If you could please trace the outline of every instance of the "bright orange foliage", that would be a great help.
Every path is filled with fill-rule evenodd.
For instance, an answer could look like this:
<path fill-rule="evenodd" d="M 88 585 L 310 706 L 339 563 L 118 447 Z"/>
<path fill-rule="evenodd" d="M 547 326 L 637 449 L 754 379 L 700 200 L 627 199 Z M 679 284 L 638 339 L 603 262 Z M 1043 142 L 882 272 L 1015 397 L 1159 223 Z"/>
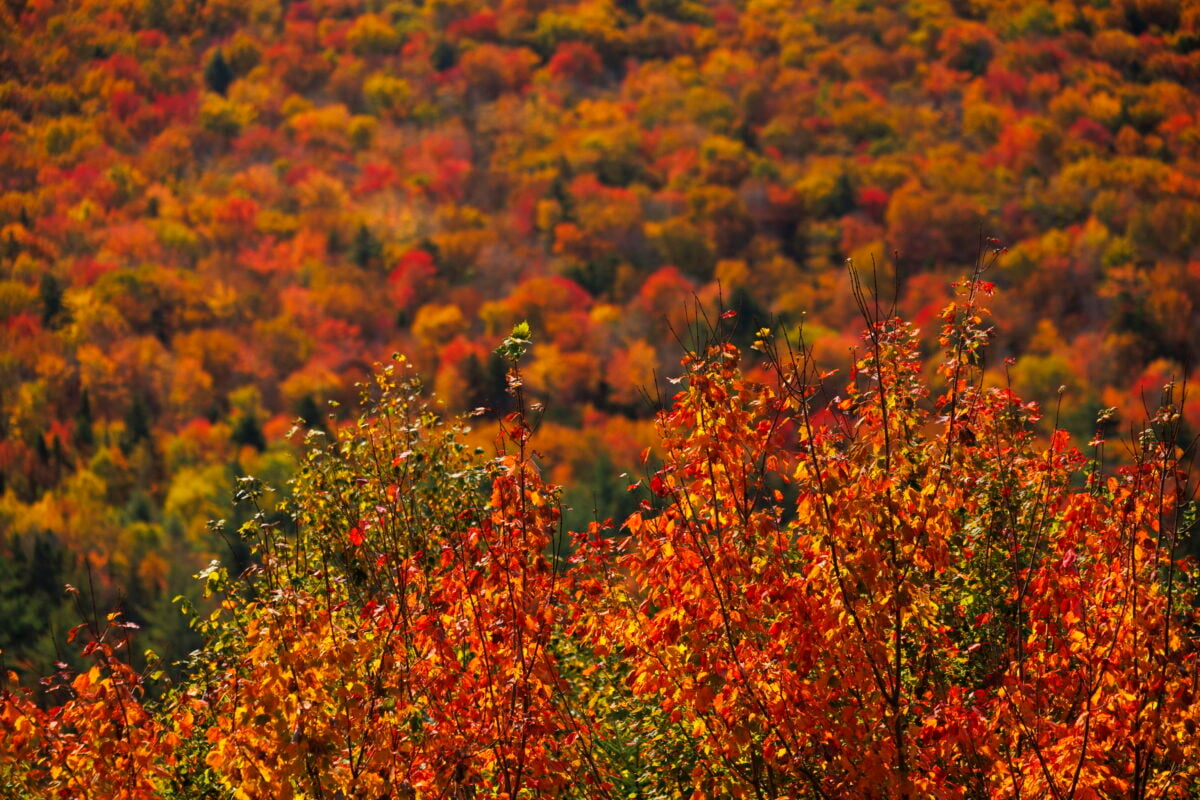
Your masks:
<path fill-rule="evenodd" d="M 1060 429 L 1045 443 L 1034 434 L 1040 411 L 1007 388 L 982 386 L 979 365 L 991 334 L 982 305 L 994 290 L 976 268 L 940 315 L 942 359 L 933 383 L 923 376 L 916 328 L 882 311 L 851 268 L 854 297 L 868 325 L 844 390 L 834 397 L 807 349 L 758 331 L 759 381 L 742 373 L 742 355 L 721 333 L 737 316 L 730 311 L 706 328 L 713 339 L 684 358 L 680 392 L 658 417 L 661 467 L 646 477 L 648 494 L 616 532 L 600 522 L 574 535 L 573 557 L 560 527 L 559 490 L 542 482 L 525 411 L 503 418 L 495 458 L 484 462 L 462 442 L 463 425 L 446 423 L 421 404 L 405 360 L 378 373 L 367 416 L 323 441 L 316 431 L 289 500 L 274 509 L 260 480 L 244 478 L 238 495 L 256 511 L 240 532 L 260 559 L 239 581 L 215 565 L 199 576 L 222 603 L 198 624 L 206 642 L 166 701 L 146 701 L 141 676 L 118 658 L 117 617 L 84 648 L 96 666 L 59 680 L 47 712 L 14 685 L 0 694 L 0 789 L 39 796 L 184 797 L 201 788 L 238 797 L 616 797 L 1017 798 L 1182 797 L 1197 788 L 1200 649 L 1191 566 L 1181 552 L 1196 512 L 1179 415 L 1171 394 L 1131 445 L 1131 465 L 1106 474 L 1099 434 L 1086 457 Z M 517 409 L 527 407 L 518 360 L 530 345 L 529 325 L 520 324 L 498 350 Z"/>
<path fill-rule="evenodd" d="M 844 399 L 828 399 L 805 351 L 786 357 L 766 335 L 757 343 L 775 369 L 775 385 L 752 384 L 741 375 L 737 350 L 719 342 L 685 359 L 686 387 L 660 419 L 665 463 L 649 482 L 654 501 L 624 522 L 629 535 L 615 551 L 601 539 L 579 560 L 594 576 L 584 627 L 599 653 L 626 663 L 636 701 L 662 708 L 696 757 L 689 784 L 700 796 L 788 796 L 896 798 L 1174 796 L 1195 784 L 1194 728 L 1200 710 L 1193 594 L 1179 547 L 1193 509 L 1176 407 L 1166 404 L 1136 443 L 1135 465 L 1105 477 L 1058 431 L 1044 450 L 1031 433 L 1039 412 L 1004 388 L 981 389 L 974 366 L 988 335 L 980 303 L 993 287 L 975 278 L 959 285 L 959 301 L 943 311 L 943 393 L 933 401 L 921 376 L 915 328 L 883 316 L 859 294 L 870 327 Z"/>

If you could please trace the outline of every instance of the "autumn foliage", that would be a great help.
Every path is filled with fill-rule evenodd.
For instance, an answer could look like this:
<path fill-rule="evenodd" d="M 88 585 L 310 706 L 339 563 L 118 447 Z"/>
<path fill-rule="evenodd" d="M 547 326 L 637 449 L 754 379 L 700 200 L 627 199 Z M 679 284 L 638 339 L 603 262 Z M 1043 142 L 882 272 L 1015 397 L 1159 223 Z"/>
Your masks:
<path fill-rule="evenodd" d="M 1039 406 L 981 381 L 991 286 L 979 265 L 939 316 L 941 356 L 935 375 L 923 373 L 916 327 L 888 313 L 851 269 L 854 297 L 867 324 L 858 354 L 844 374 L 821 371 L 806 341 L 762 329 L 746 354 L 724 337 L 737 315 L 694 321 L 701 341 L 684 359 L 677 393 L 658 416 L 659 446 L 642 457 L 649 473 L 630 487 L 641 505 L 629 518 L 563 531 L 559 488 L 544 482 L 535 445 L 538 410 L 527 403 L 519 362 L 530 345 L 530 327 L 519 324 L 499 349 L 515 410 L 502 419 L 492 456 L 468 444 L 468 425 L 434 413 L 401 356 L 367 387 L 368 413 L 329 434 L 313 430 L 289 498 L 281 501 L 258 479 L 242 479 L 238 497 L 254 511 L 236 533 L 255 553 L 254 565 L 238 576 L 215 564 L 198 576 L 220 603 L 193 623 L 205 638 L 182 681 L 167 685 L 128 666 L 129 628 L 115 615 L 79 628 L 90 667 L 49 680 L 47 709 L 10 675 L 0 698 L 0 787 L 8 797 L 618 797 L 1015 798 L 1181 797 L 1196 789 L 1200 672 L 1194 583 L 1183 549 L 1197 514 L 1175 387 L 1131 442 L 1130 464 L 1110 473 L 1099 434 L 1083 451 L 1061 430 L 1038 436 Z"/>
<path fill-rule="evenodd" d="M 101 607 L 117 602 L 142 642 L 174 662 L 201 643 L 176 615 L 173 597 L 201 601 L 191 575 L 226 549 L 206 520 L 225 516 L 236 530 L 246 514 L 228 510 L 230 481 L 247 472 L 284 488 L 299 450 L 284 435 L 298 416 L 314 427 L 355 417 L 358 384 L 391 352 L 405 352 L 451 412 L 509 408 L 495 343 L 523 319 L 539 334 L 522 367 L 530 399 L 546 404 L 538 442 L 552 481 L 569 487 L 567 526 L 582 527 L 592 510 L 623 520 L 633 505 L 618 477 L 655 438 L 653 415 L 637 391 L 679 360 L 674 338 L 691 297 L 740 311 L 733 341 L 746 348 L 757 326 L 776 319 L 791 330 L 808 313 L 807 339 L 821 371 L 835 368 L 859 331 L 843 263 L 887 253 L 886 282 L 897 287 L 898 311 L 920 327 L 923 354 L 937 346 L 936 316 L 985 229 L 1011 246 L 990 277 L 1001 288 L 988 382 L 1040 400 L 1061 393 L 1057 426 L 1085 440 L 1100 409 L 1117 408 L 1110 425 L 1125 430 L 1144 416 L 1140 398 L 1195 372 L 1200 345 L 1200 6 L 1193 0 L 1015 3 L 1010 0 L 562 0 L 24 0 L 0 4 L 0 648 L 25 681 L 55 669 L 76 614 L 60 587 L 92 580 Z M 1200 419 L 1198 395 L 1179 410 Z"/>
<path fill-rule="evenodd" d="M 768 374 L 758 383 L 743 375 L 735 347 L 718 343 L 684 360 L 686 388 L 660 420 L 665 465 L 650 481 L 655 503 L 624 522 L 628 535 L 605 566 L 590 585 L 603 612 L 581 611 L 598 650 L 626 663 L 634 697 L 664 710 L 697 758 L 684 781 L 706 796 L 925 797 L 1159 797 L 1193 784 L 1197 674 L 1193 597 L 1179 551 L 1191 488 L 1180 464 L 1179 418 L 1173 406 L 1163 406 L 1136 444 L 1135 466 L 1106 476 L 1058 430 L 1047 444 L 1031 436 L 1039 411 L 1004 387 L 982 388 L 975 367 L 988 335 L 981 304 L 994 287 L 975 278 L 957 286 L 958 300 L 943 310 L 938 394 L 922 376 L 915 329 L 857 295 L 869 326 L 843 398 L 828 398 L 805 352 L 781 354 L 766 330 L 755 346 L 765 352 Z"/>

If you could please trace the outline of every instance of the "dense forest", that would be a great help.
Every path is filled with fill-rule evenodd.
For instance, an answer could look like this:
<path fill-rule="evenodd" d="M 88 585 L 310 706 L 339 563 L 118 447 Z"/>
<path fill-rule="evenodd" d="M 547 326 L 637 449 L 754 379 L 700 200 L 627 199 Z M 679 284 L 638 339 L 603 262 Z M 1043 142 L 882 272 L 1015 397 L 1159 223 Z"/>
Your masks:
<path fill-rule="evenodd" d="M 157 650 L 166 669 L 207 640 L 179 607 L 212 608 L 193 576 L 216 559 L 235 576 L 264 555 L 237 533 L 257 521 L 253 507 L 233 502 L 245 475 L 290 495 L 313 430 L 334 440 L 361 415 L 360 391 L 402 352 L 440 415 L 472 414 L 462 440 L 493 455 L 507 414 L 529 412 L 541 478 L 558 486 L 565 531 L 638 512 L 637 481 L 669 455 L 657 415 L 671 406 L 680 359 L 715 331 L 742 355 L 754 381 L 772 382 L 750 355 L 760 327 L 773 330 L 841 397 L 866 352 L 860 276 L 887 311 L 911 322 L 920 376 L 933 394 L 954 383 L 937 370 L 944 309 L 972 264 L 986 263 L 995 323 L 975 364 L 979 381 L 1043 405 L 1035 436 L 1090 441 L 1097 431 L 1129 437 L 1154 413 L 1163 386 L 1193 374 L 1200 346 L 1200 4 L 1167 0 L 1029 3 L 1006 0 L 730 0 L 508 0 L 490 5 L 466 0 L 8 0 L 0 3 L 0 644 L 5 666 L 31 685 L 61 662 L 87 663 L 65 640 L 93 604 L 141 627 L 135 651 Z M 500 341 L 522 321 L 533 331 L 516 399 Z M 1200 392 L 1172 396 L 1183 424 L 1200 421 Z M 1107 448 L 1109 465 L 1135 461 L 1133 445 Z"/>

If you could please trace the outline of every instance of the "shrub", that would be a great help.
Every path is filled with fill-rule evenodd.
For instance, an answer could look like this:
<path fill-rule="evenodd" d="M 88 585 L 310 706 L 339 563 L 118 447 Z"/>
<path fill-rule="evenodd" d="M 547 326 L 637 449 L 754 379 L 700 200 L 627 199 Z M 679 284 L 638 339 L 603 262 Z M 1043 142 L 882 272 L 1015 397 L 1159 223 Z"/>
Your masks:
<path fill-rule="evenodd" d="M 749 371 L 729 338 L 734 312 L 694 327 L 705 339 L 684 358 L 678 393 L 659 416 L 660 448 L 647 454 L 640 507 L 617 527 L 609 520 L 574 534 L 568 560 L 557 489 L 540 480 L 518 362 L 529 345 L 529 326 L 519 324 L 498 350 L 516 411 L 500 420 L 495 458 L 467 445 L 467 424 L 444 420 L 425 401 L 404 360 L 379 372 L 360 419 L 325 438 L 315 432 L 288 500 L 273 506 L 260 482 L 244 478 L 239 494 L 258 511 L 240 532 L 257 554 L 257 564 L 236 581 L 215 565 L 200 576 L 222 603 L 197 623 L 208 642 L 193 658 L 191 678 L 154 704 L 101 630 L 93 632 L 94 669 L 60 681 L 66 697 L 54 711 L 40 711 L 17 686 L 0 694 L 0 786 L 14 791 L 87 792 L 60 764 L 84 764 L 109 797 L 183 796 L 220 787 L 238 797 L 432 796 L 944 798 L 1178 796 L 1197 786 L 1197 623 L 1190 565 L 1181 552 L 1196 515 L 1186 435 L 1172 392 L 1132 443 L 1130 465 L 1108 472 L 1099 433 L 1083 453 L 1061 429 L 1039 436 L 1040 410 L 1006 387 L 983 387 L 979 364 L 990 333 L 981 263 L 940 316 L 942 358 L 932 381 L 923 374 L 916 328 L 883 310 L 851 269 L 855 300 L 867 324 L 861 352 L 835 393 L 833 372 L 821 372 L 802 336 L 797 348 L 761 329 L 753 345 L 761 362 Z"/>

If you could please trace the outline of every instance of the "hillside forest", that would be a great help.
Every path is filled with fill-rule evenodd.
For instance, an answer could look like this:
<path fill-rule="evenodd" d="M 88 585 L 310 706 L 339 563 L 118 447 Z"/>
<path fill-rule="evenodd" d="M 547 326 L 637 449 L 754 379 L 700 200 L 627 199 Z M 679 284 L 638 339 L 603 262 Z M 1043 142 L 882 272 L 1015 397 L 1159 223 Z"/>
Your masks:
<path fill-rule="evenodd" d="M 429 486 L 400 487 L 433 509 L 403 523 L 468 537 L 484 523 L 540 530 L 546 544 L 581 553 L 629 536 L 622 573 L 632 596 L 679 602 L 673 540 L 653 525 L 732 518 L 715 486 L 692 509 L 670 485 L 705 458 L 682 411 L 712 381 L 791 420 L 773 434 L 724 423 L 728 458 L 757 442 L 780 460 L 754 468 L 765 499 L 734 510 L 749 517 L 774 507 L 780 574 L 832 581 L 845 619 L 812 622 L 829 632 L 891 607 L 926 672 L 886 657 L 859 628 L 838 656 L 874 673 L 842 676 L 856 700 L 808 721 L 866 743 L 873 708 L 893 737 L 874 751 L 901 784 L 891 796 L 927 796 L 904 780 L 943 761 L 905 762 L 916 741 L 965 748 L 949 693 L 916 711 L 920 672 L 989 694 L 972 712 L 1015 739 L 979 745 L 1017 796 L 1098 796 L 1129 779 L 1148 796 L 1181 728 L 1155 727 L 1131 772 L 1090 773 L 1098 731 L 1064 733 L 1070 703 L 1037 720 L 999 687 L 1011 666 L 1025 692 L 1055 692 L 1065 684 L 1031 686 L 1017 632 L 1039 629 L 1021 608 L 978 659 L 957 618 L 934 625 L 932 582 L 896 605 L 843 592 L 847 583 L 914 579 L 907 561 L 942 570 L 944 551 L 858 563 L 831 556 L 858 510 L 834 524 L 803 492 L 835 452 L 883 451 L 886 464 L 847 454 L 846 497 L 931 488 L 932 504 L 973 496 L 972 515 L 1015 514 L 1013 563 L 937 580 L 1001 606 L 1036 583 L 1034 564 L 1083 528 L 1030 522 L 1084 511 L 1044 501 L 1052 484 L 1082 503 L 1134 502 L 1111 540 L 1060 545 L 1058 570 L 1138 550 L 1124 581 L 1153 613 L 1143 621 L 1163 649 L 1129 652 L 1164 666 L 1184 658 L 1174 573 L 1156 584 L 1178 549 L 1145 548 L 1189 529 L 1185 447 L 1200 421 L 1200 393 L 1184 391 L 1200 352 L 1200 4 L 1167 0 L 1026 3 L 1013 0 L 498 0 L 5 0 L 0 3 L 0 658 L 31 694 L 25 720 L 60 698 L 40 677 L 80 670 L 79 699 L 107 680 L 191 709 L 187 675 L 250 675 L 230 653 L 284 646 L 251 599 L 288 573 L 290 614 L 317 600 L 311 558 L 351 530 L 352 550 L 336 552 L 341 607 L 325 609 L 330 637 L 346 607 L 369 617 L 404 595 L 349 557 L 365 546 L 405 562 L 433 605 L 450 601 L 452 570 L 422 544 L 371 545 L 368 528 L 321 510 L 311 461 L 321 451 L 367 486 L 364 464 L 334 458 L 348 431 L 373 430 L 389 364 L 406 407 L 427 470 L 482 503 L 438 512 Z M 654 648 L 580 617 L 569 654 L 559 639 L 567 611 L 527 623 L 544 659 L 545 714 L 563 714 L 559 694 L 591 704 L 571 769 L 595 759 L 594 786 L 690 755 L 694 769 L 671 790 L 780 796 L 805 782 L 814 796 L 851 796 L 873 778 L 779 723 L 778 705 L 801 702 L 764 649 L 759 666 L 682 641 L 678 623 L 664 634 L 683 661 L 648 663 Z M 591 732 L 615 724 L 695 727 L 635 769 L 633 745 L 602 769 Z M 509 795 L 556 792 L 580 775 L 544 764 L 547 786 L 530 789 L 501 747 L 475 775 L 507 775 Z M 614 578 L 571 572 L 570 581 L 616 621 L 629 610 Z M 712 682 L 647 704 L 662 679 L 700 664 Z M 603 680 L 578 696 L 551 690 L 575 671 L 633 688 L 612 704 Z M 763 588 L 749 609 L 712 611 L 728 633 L 783 597 Z M 960 293 L 986 285 L 990 317 L 977 342 Z M 419 795 L 464 784 L 447 749 Z M 810 640 L 811 663 L 787 666 L 805 698 L 826 664 Z M 138 627 L 125 674 L 102 631 Z M 1061 734 L 1062 758 L 1084 769 L 1021 766 Z M 952 486 L 929 470 L 958 458 L 981 484 Z M 709 728 L 719 702 L 750 716 L 745 730 Z M 1027 491 L 1022 499 L 978 499 L 987 475 Z M 1149 474 L 1159 475 L 1160 522 L 1139 518 Z M 731 538 L 741 564 L 721 580 L 749 581 L 761 564 Z M 795 539 L 797 520 L 822 518 L 827 530 L 811 542 Z M 435 713 L 415 700 L 388 734 Z M 980 421 L 955 429 L 968 387 Z M 1085 684 L 1126 668 L 1076 674 L 1072 655 L 1062 668 Z M 1087 646 L 1120 638 L 1093 619 Z M 312 535 L 321 541 L 301 555 L 275 551 Z M 905 401 L 885 381 L 888 370 L 914 387 Z M 317 798 L 371 782 L 295 790 Z M 152 667 L 167 684 L 131 688 Z M 1060 630 L 1071 654 L 1082 647 L 1070 624 Z M 953 554 L 982 546 L 948 535 Z M 1171 726 L 1193 711 L 1182 693 Z M 1137 681 L 1114 692 L 1149 698 Z M 983 388 L 1009 393 L 1006 411 Z M 884 528 L 907 514 L 888 505 Z M 462 452 L 438 439 L 451 427 Z"/>

